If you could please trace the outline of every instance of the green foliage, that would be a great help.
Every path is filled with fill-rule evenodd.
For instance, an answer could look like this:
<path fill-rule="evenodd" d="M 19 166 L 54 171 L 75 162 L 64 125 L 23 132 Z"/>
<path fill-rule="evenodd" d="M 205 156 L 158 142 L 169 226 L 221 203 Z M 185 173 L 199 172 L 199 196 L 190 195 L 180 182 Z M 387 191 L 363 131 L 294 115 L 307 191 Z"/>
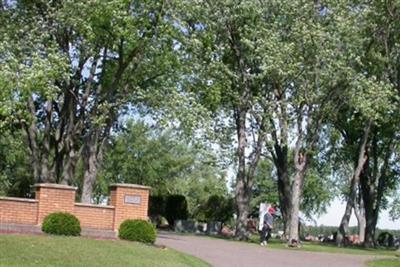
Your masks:
<path fill-rule="evenodd" d="M 87 166 L 82 163 L 82 148 L 92 141 L 101 171 L 95 187 L 97 201 L 102 202 L 110 183 L 121 182 L 151 185 L 157 195 L 178 194 L 186 197 L 189 214 L 196 214 L 213 195 L 228 196 L 223 161 L 235 162 L 237 158 L 235 124 L 240 107 L 246 114 L 246 137 L 245 170 L 249 164 L 262 119 L 267 135 L 262 152 L 273 151 L 274 144 L 283 147 L 289 156 L 287 171 L 292 179 L 294 171 L 292 152 L 297 139 L 302 151 L 314 159 L 308 166 L 302 194 L 302 212 L 308 217 L 323 212 L 334 192 L 329 170 L 335 169 L 333 177 L 345 196 L 348 192 L 345 188 L 356 160 L 361 131 L 367 119 L 373 121 L 369 149 L 369 173 L 374 174 L 367 188 L 383 187 L 381 198 L 371 202 L 387 208 L 391 196 L 399 191 L 399 90 L 400 86 L 399 1 L 371 1 L 367 2 L 282 0 L 278 1 L 229 0 L 213 1 L 74 1 L 3 1 L 0 16 L 0 133 L 0 195 L 30 196 L 29 185 L 42 179 L 58 182 L 67 174 L 72 177 L 67 182 L 79 181 Z M 269 158 L 256 169 L 251 205 L 254 212 L 260 202 L 278 202 L 276 170 Z M 125 116 L 136 116 L 139 112 L 159 121 L 166 129 L 153 125 L 125 123 Z M 391 210 L 392 218 L 399 218 L 399 200 L 395 198 Z M 212 114 L 215 132 L 209 136 L 209 120 Z M 227 151 L 228 159 L 223 159 L 212 150 Z M 190 139 L 182 137 L 182 133 L 193 133 Z M 151 213 L 162 212 L 151 207 Z M 218 148 L 212 142 L 220 141 Z M 207 129 L 197 129 L 200 124 Z"/>
<path fill-rule="evenodd" d="M 260 163 L 257 169 L 255 177 L 255 183 L 253 189 L 253 196 L 250 204 L 253 216 L 258 216 L 259 208 L 260 203 L 279 203 L 277 183 L 277 179 L 274 174 L 274 170 L 271 162 L 263 159 Z"/>
<path fill-rule="evenodd" d="M 43 222 L 42 231 L 49 234 L 59 235 L 74 236 L 79 236 L 81 231 L 80 223 L 78 219 L 73 215 L 69 213 L 59 212 L 55 212 L 57 213 L 52 213 L 46 216 Z"/>
<path fill-rule="evenodd" d="M 212 195 L 208 198 L 207 202 L 200 206 L 196 214 L 195 213 L 195 218 L 200 221 L 213 222 L 219 221 L 224 223 L 230 220 L 235 212 L 234 200 L 231 198 L 227 198 L 223 196 L 217 195 Z"/>
<path fill-rule="evenodd" d="M 151 195 L 149 199 L 149 215 L 152 216 L 156 216 L 160 215 L 164 216 L 165 214 L 166 198 L 163 196 L 159 196 L 161 195 L 155 196 Z"/>
<path fill-rule="evenodd" d="M 187 173 L 189 169 L 194 163 L 194 156 L 187 146 L 182 143 L 178 142 L 172 133 L 162 132 L 156 130 L 152 130 L 143 123 L 136 123 L 128 122 L 124 131 L 122 131 L 115 137 L 111 146 L 105 156 L 104 167 L 101 175 L 108 181 L 132 183 L 149 185 L 154 188 L 156 194 L 165 194 L 174 188 L 171 185 L 177 177 L 181 177 Z"/>
<path fill-rule="evenodd" d="M 304 216 L 310 219 L 326 212 L 326 208 L 329 203 L 335 196 L 335 187 L 330 175 L 330 164 L 322 159 L 319 158 L 311 163 L 308 172 L 307 172 L 303 188 L 303 195 L 301 201 L 301 208 Z M 260 161 L 260 163 L 255 176 L 255 184 L 253 190 L 253 197 L 251 201 L 252 216 L 258 216 L 259 203 L 275 203 L 279 205 L 277 177 L 271 162 L 267 160 Z M 293 173 L 293 168 L 288 169 L 290 175 Z M 290 155 L 290 160 L 292 160 L 292 155 Z"/>
<path fill-rule="evenodd" d="M 225 175 L 217 155 L 208 151 L 208 148 L 189 141 L 176 130 L 164 130 L 156 125 L 151 126 L 140 122 L 128 121 L 124 129 L 112 137 L 111 144 L 107 148 L 101 170 L 96 185 L 96 198 L 100 200 L 102 196 L 106 195 L 109 183 L 118 182 L 144 184 L 152 187 L 153 194 L 163 196 L 170 194 L 181 194 L 187 198 L 189 213 L 193 214 L 200 205 L 206 202 L 208 197 L 213 194 L 226 195 L 227 189 Z"/>
<path fill-rule="evenodd" d="M 332 167 L 329 162 L 322 157 L 316 157 L 316 159 L 311 163 L 304 182 L 303 189 L 303 193 L 301 201 L 301 209 L 305 217 L 311 219 L 325 213 L 329 204 L 337 195 L 337 191 L 334 180 L 331 176 L 331 169 Z"/>
<path fill-rule="evenodd" d="M 188 218 L 188 211 L 187 202 L 185 196 L 181 195 L 168 195 L 166 201 L 165 216 L 168 221 L 169 225 L 174 225 L 174 221 L 178 219 L 180 219 L 184 220 Z"/>
<path fill-rule="evenodd" d="M 5 195 L 15 197 L 25 197 L 29 198 L 32 197 L 32 190 L 31 186 L 33 183 L 32 167 L 30 162 L 29 155 L 27 155 L 26 146 L 27 146 L 25 137 L 23 131 L 13 131 L 10 129 L 3 129 L 0 139 L 0 195 Z"/>
<path fill-rule="evenodd" d="M 175 114 L 174 118 L 178 117 L 178 112 L 165 112 L 168 107 L 167 103 L 161 104 L 161 100 L 168 98 L 171 108 L 182 110 L 186 99 L 184 95 L 177 93 L 177 78 L 180 72 L 179 50 L 174 45 L 183 33 L 175 25 L 172 5 L 163 1 L 136 1 L 114 0 L 106 3 L 101 1 L 36 2 L 19 0 L 2 7 L 0 15 L 1 28 L 0 55 L 0 129 L 14 122 L 29 134 L 26 138 L 33 142 L 27 147 L 31 153 L 35 180 L 72 183 L 80 169 L 74 167 L 79 164 L 79 160 L 85 160 L 81 152 L 83 147 L 90 146 L 95 155 L 102 155 L 102 149 L 113 128 L 118 125 L 119 116 L 129 111 L 132 106 L 148 111 L 153 109 L 162 114 Z M 189 126 L 197 123 L 191 115 Z M 181 117 L 191 113 L 182 111 Z M 90 170 L 96 172 L 97 163 Z M 187 108 L 195 109 L 196 105 L 191 105 Z M 101 161 L 100 156 L 95 161 Z"/>
<path fill-rule="evenodd" d="M 146 221 L 142 220 L 126 220 L 120 225 L 119 230 L 119 238 L 127 240 L 153 244 L 155 242 L 156 236 L 156 231 L 153 225 L 150 223 Z"/>

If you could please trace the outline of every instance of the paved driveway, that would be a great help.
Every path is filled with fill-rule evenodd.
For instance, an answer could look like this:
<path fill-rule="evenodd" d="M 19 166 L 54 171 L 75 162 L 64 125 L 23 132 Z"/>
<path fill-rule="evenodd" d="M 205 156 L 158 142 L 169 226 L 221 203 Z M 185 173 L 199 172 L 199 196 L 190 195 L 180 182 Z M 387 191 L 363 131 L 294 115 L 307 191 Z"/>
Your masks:
<path fill-rule="evenodd" d="M 174 249 L 200 258 L 216 267 L 240 267 L 244 266 L 255 267 L 261 266 L 266 267 L 365 267 L 364 263 L 368 260 L 373 258 L 373 256 L 366 256 L 338 254 L 321 253 L 298 251 L 293 251 L 274 249 L 270 249 L 253 244 L 215 239 L 211 238 L 194 236 L 183 236 L 165 232 L 160 232 L 157 238 L 157 244 L 166 246 Z"/>

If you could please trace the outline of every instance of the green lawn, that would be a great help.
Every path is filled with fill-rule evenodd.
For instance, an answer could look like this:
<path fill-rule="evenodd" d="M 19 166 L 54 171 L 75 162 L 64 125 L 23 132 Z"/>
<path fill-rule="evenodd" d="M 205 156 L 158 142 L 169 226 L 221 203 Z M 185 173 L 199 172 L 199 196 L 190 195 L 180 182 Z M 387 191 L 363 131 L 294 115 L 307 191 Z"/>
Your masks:
<path fill-rule="evenodd" d="M 183 254 L 170 249 L 162 249 L 146 245 L 133 242 L 121 241 L 97 240 L 78 237 L 33 236 L 15 235 L 0 235 L 0 267 L 11 267 L 20 266 L 29 267 L 33 266 L 48 267 L 93 267 L 122 266 L 131 267 L 135 266 L 140 267 L 145 266 L 179 267 L 187 266 L 204 267 L 209 265 L 194 257 Z"/>
<path fill-rule="evenodd" d="M 332 244 L 326 244 L 307 242 L 303 242 L 300 248 L 288 248 L 285 243 L 275 239 L 268 244 L 268 248 L 279 249 L 298 250 L 316 252 L 336 253 L 351 254 L 368 255 L 389 256 L 393 256 L 400 257 L 400 252 L 395 250 L 385 249 L 372 249 L 374 248 L 369 249 L 361 247 L 352 247 L 340 248 Z M 259 236 L 253 236 L 250 241 L 258 244 L 259 240 Z"/>
<path fill-rule="evenodd" d="M 382 259 L 380 260 L 375 260 L 368 263 L 368 267 L 399 267 L 400 265 L 400 259 Z"/>

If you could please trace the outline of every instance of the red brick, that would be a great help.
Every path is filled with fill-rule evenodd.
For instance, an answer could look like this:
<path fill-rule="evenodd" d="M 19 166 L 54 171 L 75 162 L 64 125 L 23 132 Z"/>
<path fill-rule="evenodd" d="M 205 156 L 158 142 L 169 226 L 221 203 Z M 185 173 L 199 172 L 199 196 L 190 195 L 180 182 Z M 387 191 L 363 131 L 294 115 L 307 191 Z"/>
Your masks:
<path fill-rule="evenodd" d="M 150 188 L 136 185 L 122 184 L 111 185 L 110 202 L 111 206 L 87 205 L 74 202 L 76 188 L 67 186 L 51 184 L 40 184 L 36 186 L 36 200 L 12 198 L 0 198 L 0 223 L 13 223 L 30 225 L 41 224 L 46 216 L 51 213 L 60 211 L 72 213 L 79 218 L 82 227 L 117 231 L 121 223 L 127 219 L 147 219 L 149 192 Z M 141 204 L 129 204 L 124 201 L 126 195 L 135 196 L 140 196 L 141 200 Z"/>

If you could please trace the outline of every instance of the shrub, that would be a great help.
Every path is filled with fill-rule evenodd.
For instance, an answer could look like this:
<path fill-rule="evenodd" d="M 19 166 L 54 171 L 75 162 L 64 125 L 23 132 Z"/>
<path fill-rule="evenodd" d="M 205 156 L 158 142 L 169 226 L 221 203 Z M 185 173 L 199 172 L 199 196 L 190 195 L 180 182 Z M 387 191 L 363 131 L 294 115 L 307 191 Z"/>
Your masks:
<path fill-rule="evenodd" d="M 170 226 L 174 225 L 174 221 L 178 219 L 181 219 L 186 220 L 188 217 L 188 213 L 187 202 L 185 196 L 181 195 L 169 195 L 167 198 L 165 211 L 166 213 L 166 217 Z"/>
<path fill-rule="evenodd" d="M 149 201 L 149 215 L 152 216 L 164 216 L 165 214 L 165 197 L 163 196 L 150 196 Z"/>
<path fill-rule="evenodd" d="M 120 225 L 119 230 L 119 238 L 132 241 L 136 241 L 145 243 L 149 243 L 153 244 L 155 242 L 156 236 L 156 231 L 153 225 L 150 223 L 146 221 L 142 220 L 126 220 Z"/>
<path fill-rule="evenodd" d="M 232 198 L 226 198 L 222 196 L 216 195 L 211 195 L 203 207 L 202 207 L 205 219 L 205 220 L 209 222 L 214 221 L 226 222 L 230 220 L 233 216 L 234 212 L 234 203 Z"/>
<path fill-rule="evenodd" d="M 394 247 L 395 240 L 393 234 L 392 234 L 388 232 L 381 232 L 378 237 L 377 239 L 377 243 L 381 246 L 388 247 Z"/>
<path fill-rule="evenodd" d="M 232 198 L 222 196 L 218 195 L 211 195 L 206 202 L 199 206 L 195 214 L 196 219 L 200 221 L 211 222 L 218 222 L 226 223 L 232 219 L 235 212 L 234 202 Z"/>
<path fill-rule="evenodd" d="M 81 231 L 80 223 L 78 219 L 73 215 L 69 213 L 60 212 L 56 212 L 46 216 L 43 222 L 42 229 L 43 232 L 56 235 L 79 236 Z"/>

